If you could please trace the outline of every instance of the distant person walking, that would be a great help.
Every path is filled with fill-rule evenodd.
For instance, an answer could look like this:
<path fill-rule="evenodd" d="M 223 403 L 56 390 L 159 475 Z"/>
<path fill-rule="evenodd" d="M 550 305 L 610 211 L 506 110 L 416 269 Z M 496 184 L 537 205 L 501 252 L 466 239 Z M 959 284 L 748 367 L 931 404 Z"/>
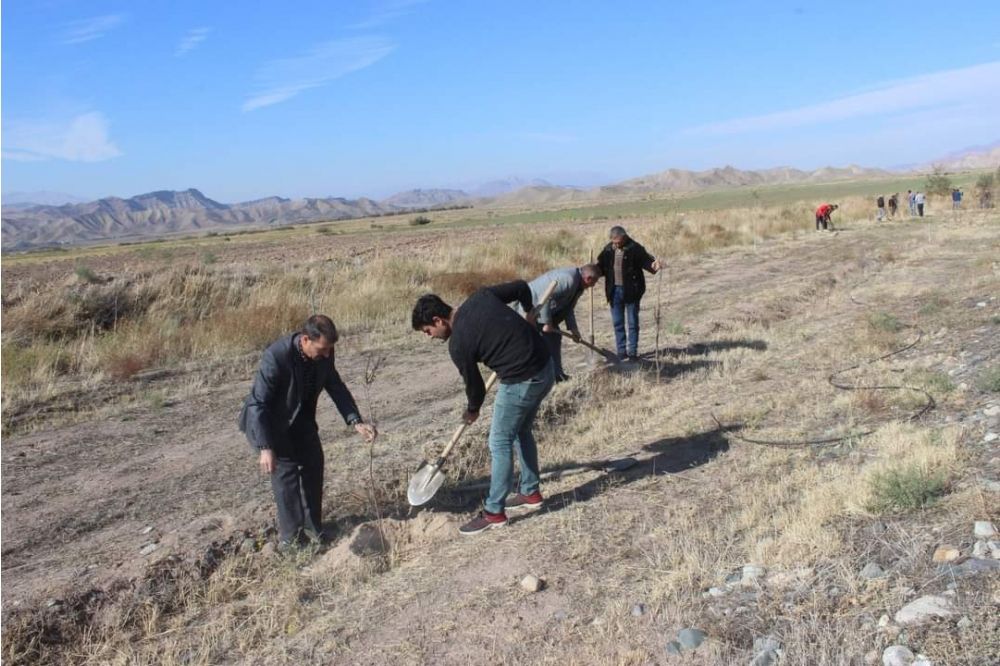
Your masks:
<path fill-rule="evenodd" d="M 916 206 L 918 217 L 924 217 L 925 196 L 924 192 L 917 192 L 914 196 L 914 201 Z"/>
<path fill-rule="evenodd" d="M 915 198 L 916 194 L 911 190 L 907 190 L 907 195 L 909 214 L 910 217 L 913 217 L 917 215 Z"/>
<path fill-rule="evenodd" d="M 888 204 L 889 215 L 890 219 L 894 219 L 897 213 L 898 207 L 898 193 L 895 193 L 889 197 Z"/>
<path fill-rule="evenodd" d="M 877 221 L 880 222 L 884 220 L 886 216 L 885 199 L 883 195 L 879 195 L 876 202 L 877 208 Z"/>
<path fill-rule="evenodd" d="M 537 324 L 547 345 L 552 357 L 556 383 L 569 379 L 562 366 L 561 348 L 563 336 L 559 329 L 560 324 L 565 323 L 574 340 L 579 341 L 581 337 L 575 316 L 574 308 L 584 291 L 594 286 L 603 274 L 598 264 L 588 264 L 578 268 L 574 267 L 555 269 L 547 272 L 529 283 L 533 301 L 539 302 L 548 286 L 554 281 L 557 286 L 546 303 L 540 310 L 537 317 Z"/>
<path fill-rule="evenodd" d="M 815 210 L 816 226 L 816 231 L 829 230 L 832 226 L 831 214 L 839 207 L 835 204 L 823 203 Z"/>
<path fill-rule="evenodd" d="M 447 342 L 450 356 L 463 378 L 468 402 L 462 418 L 467 425 L 477 420 L 486 395 L 486 387 L 479 368 L 480 362 L 498 374 L 500 386 L 495 397 L 489 435 L 491 470 L 489 493 L 480 514 L 459 528 L 460 533 L 470 535 L 507 525 L 507 511 L 541 507 L 544 501 L 540 489 L 540 474 L 536 442 L 532 433 L 533 424 L 541 403 L 554 385 L 553 365 L 545 343 L 537 331 L 531 290 L 525 281 L 518 281 L 481 288 L 455 309 L 435 294 L 426 294 L 417 300 L 412 313 L 412 327 L 435 339 Z M 515 450 L 520 460 L 520 492 L 510 499 L 514 476 L 513 456 Z M 518 301 L 526 315 L 521 318 L 507 303 Z"/>
<path fill-rule="evenodd" d="M 333 322 L 325 315 L 312 315 L 300 331 L 286 336 L 271 344 L 264 352 L 250 393 L 239 416 L 239 427 L 259 454 L 259 470 L 269 475 L 276 503 L 281 548 L 295 547 L 308 541 L 322 541 L 322 500 L 324 469 L 324 457 L 316 421 L 318 395 L 325 389 L 346 422 L 369 442 L 378 434 L 374 426 L 363 422 L 359 409 L 334 365 L 334 348 L 339 336 Z"/>
<path fill-rule="evenodd" d="M 646 288 L 643 270 L 655 274 L 661 267 L 660 262 L 646 251 L 644 247 L 630 238 L 623 227 L 615 226 L 610 229 L 609 236 L 610 241 L 598 255 L 597 263 L 605 278 L 605 289 L 615 333 L 617 354 L 619 358 L 631 361 L 638 361 L 638 347 L 640 302 Z"/>
<path fill-rule="evenodd" d="M 960 189 L 954 188 L 952 191 L 952 198 L 953 210 L 957 210 L 961 209 L 961 205 L 963 194 Z"/>

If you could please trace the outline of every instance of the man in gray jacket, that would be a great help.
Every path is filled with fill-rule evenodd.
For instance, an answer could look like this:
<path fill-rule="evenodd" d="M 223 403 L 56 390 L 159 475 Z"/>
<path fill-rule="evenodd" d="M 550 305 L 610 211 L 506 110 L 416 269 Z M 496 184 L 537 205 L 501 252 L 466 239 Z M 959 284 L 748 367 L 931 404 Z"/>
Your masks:
<path fill-rule="evenodd" d="M 334 346 L 339 336 L 332 321 L 324 315 L 312 315 L 300 332 L 285 336 L 272 344 L 265 350 L 248 397 L 240 414 L 239 425 L 253 447 L 259 451 L 259 465 L 262 472 L 269 475 L 277 506 L 279 537 L 283 547 L 298 545 L 306 537 L 316 541 L 322 537 L 322 501 L 324 458 L 315 417 L 318 397 L 322 389 L 328 393 L 347 424 L 353 426 L 364 439 L 371 442 L 378 433 L 373 425 L 364 423 L 354 399 L 334 366 Z"/>
<path fill-rule="evenodd" d="M 564 323 L 575 340 L 581 339 L 575 316 L 574 309 L 580 297 L 586 289 L 593 287 L 602 275 L 601 268 L 594 263 L 578 267 L 553 269 L 528 283 L 532 293 L 533 302 L 539 302 L 548 285 L 554 281 L 557 285 L 549 300 L 541 309 L 538 315 L 537 322 L 553 360 L 556 382 L 564 381 L 569 378 L 563 370 L 561 354 L 562 335 L 559 330 L 559 325 Z"/>

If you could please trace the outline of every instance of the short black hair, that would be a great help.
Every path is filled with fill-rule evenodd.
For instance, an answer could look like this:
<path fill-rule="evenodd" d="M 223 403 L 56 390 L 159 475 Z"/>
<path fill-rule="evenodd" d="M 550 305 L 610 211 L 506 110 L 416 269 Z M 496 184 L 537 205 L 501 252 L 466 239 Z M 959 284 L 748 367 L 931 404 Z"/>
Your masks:
<path fill-rule="evenodd" d="M 309 317 L 303 326 L 301 332 L 314 342 L 318 340 L 322 337 L 329 343 L 335 343 L 339 340 L 339 335 L 333 322 L 329 317 L 320 314 L 316 314 Z"/>
<path fill-rule="evenodd" d="M 412 314 L 412 326 L 414 330 L 422 330 L 423 326 L 434 325 L 433 318 L 438 317 L 442 319 L 449 319 L 452 313 L 453 308 L 442 300 L 437 294 L 425 294 L 418 299 L 414 307 Z"/>
<path fill-rule="evenodd" d="M 613 239 L 617 237 L 627 237 L 627 234 L 624 228 L 620 226 L 612 226 L 609 232 L 609 238 Z"/>

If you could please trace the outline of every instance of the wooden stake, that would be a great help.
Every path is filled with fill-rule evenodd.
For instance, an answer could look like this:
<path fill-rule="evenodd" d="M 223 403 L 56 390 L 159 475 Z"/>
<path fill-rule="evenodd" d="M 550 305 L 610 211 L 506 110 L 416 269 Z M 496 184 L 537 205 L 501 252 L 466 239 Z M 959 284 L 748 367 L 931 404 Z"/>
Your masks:
<path fill-rule="evenodd" d="M 591 345 L 595 345 L 595 295 L 596 285 L 590 289 L 590 341 Z M 594 253 L 592 248 L 590 251 L 590 263 L 593 264 L 594 260 Z M 593 352 L 591 352 L 591 357 L 593 356 Z M 607 279 L 606 275 L 604 279 Z"/>

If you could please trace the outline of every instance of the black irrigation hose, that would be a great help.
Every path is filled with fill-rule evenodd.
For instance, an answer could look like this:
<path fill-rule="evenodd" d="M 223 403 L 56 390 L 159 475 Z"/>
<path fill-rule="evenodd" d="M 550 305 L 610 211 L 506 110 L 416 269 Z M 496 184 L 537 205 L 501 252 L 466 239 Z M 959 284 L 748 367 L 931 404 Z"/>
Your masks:
<path fill-rule="evenodd" d="M 930 393 L 922 388 L 905 385 L 861 385 L 844 383 L 835 379 L 840 375 L 882 361 L 914 348 L 920 343 L 924 336 L 924 331 L 915 325 L 906 325 L 906 327 L 916 329 L 917 337 L 911 342 L 884 355 L 858 363 L 849 367 L 837 370 L 827 377 L 828 383 L 835 388 L 848 391 L 869 390 L 908 390 L 921 393 L 925 396 L 926 402 L 921 408 L 907 418 L 904 422 L 911 422 L 917 420 L 936 407 L 936 401 Z M 876 431 L 875 426 L 868 429 L 836 437 L 793 440 L 769 440 L 750 438 L 737 433 L 731 433 L 732 437 L 746 443 L 781 448 L 795 448 L 809 446 L 831 446 L 846 441 L 870 435 Z M 718 428 L 733 427 L 739 423 L 725 427 L 713 412 L 709 413 Z M 852 302 L 861 306 L 868 305 L 855 299 L 852 292 L 849 297 Z"/>

